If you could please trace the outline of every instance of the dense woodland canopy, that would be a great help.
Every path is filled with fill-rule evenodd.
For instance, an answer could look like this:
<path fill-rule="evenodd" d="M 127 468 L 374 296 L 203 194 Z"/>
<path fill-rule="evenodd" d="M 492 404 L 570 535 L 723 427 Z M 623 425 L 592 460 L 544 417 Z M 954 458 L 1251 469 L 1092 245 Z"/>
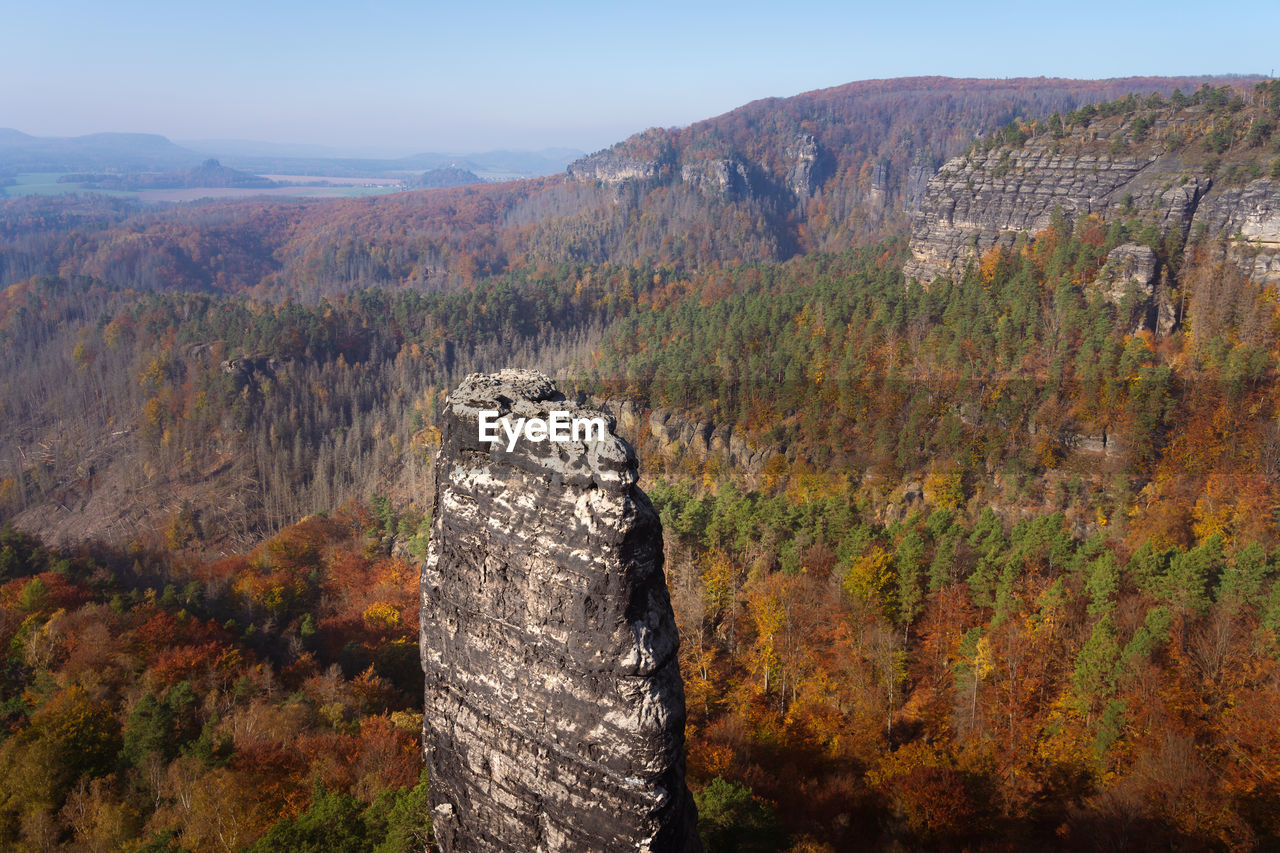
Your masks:
<path fill-rule="evenodd" d="M 756 471 L 635 431 L 646 487 L 662 515 L 689 712 L 689 767 L 708 850 L 830 851 L 869 841 L 883 848 L 1247 848 L 1280 844 L 1280 518 L 1280 312 L 1274 295 L 1227 266 L 1213 235 L 1171 241 L 1133 217 L 1066 219 L 928 285 L 904 281 L 902 236 L 777 261 L 772 254 L 582 256 L 536 251 L 555 231 L 526 205 L 637 192 L 556 180 L 510 188 L 462 188 L 367 201 L 195 205 L 158 213 L 102 199 L 10 202 L 0 213 L 0 519 L 0 839 L 11 848 L 146 849 L 421 849 L 426 784 L 420 773 L 417 567 L 425 546 L 435 416 L 444 393 L 470 371 L 534 365 L 558 376 L 565 390 L 725 426 L 765 456 Z M 1178 324 L 1166 337 L 1140 330 L 1137 293 L 1116 305 L 1094 283 L 1108 251 L 1124 243 L 1148 244 L 1177 276 Z M 1240 120 L 1228 140 L 1190 140 L 1272 166 L 1277 141 Z M 1018 133 L 1055 132 L 1050 101 L 1044 126 L 1001 120 L 978 145 L 1019 144 Z M 1233 109 L 1229 92 L 1210 107 L 1273 119 L 1280 109 L 1265 86 Z M 723 133 L 742 151 L 752 143 L 753 104 Z M 1166 110 L 1165 102 L 1126 100 L 1096 110 Z M 1073 106 L 1058 117 L 1063 134 L 1091 120 Z"/>

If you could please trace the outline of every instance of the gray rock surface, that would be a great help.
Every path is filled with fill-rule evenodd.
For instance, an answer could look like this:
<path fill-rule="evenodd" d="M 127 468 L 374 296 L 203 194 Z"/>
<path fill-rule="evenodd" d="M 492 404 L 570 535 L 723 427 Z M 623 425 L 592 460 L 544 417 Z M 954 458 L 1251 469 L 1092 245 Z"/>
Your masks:
<path fill-rule="evenodd" d="M 911 258 L 903 269 L 906 275 L 927 283 L 940 275 L 959 276 L 966 264 L 996 244 L 1011 245 L 1020 233 L 1032 235 L 1048 226 L 1056 208 L 1070 219 L 1094 213 L 1109 221 L 1133 216 L 1156 227 L 1162 235 L 1173 234 L 1185 240 L 1196 231 L 1227 242 L 1227 255 L 1261 284 L 1280 285 L 1280 182 L 1262 178 L 1238 187 L 1215 182 L 1213 171 L 1200 149 L 1177 148 L 1192 128 L 1185 116 L 1179 122 L 1157 120 L 1146 143 L 1135 145 L 1118 119 L 1096 122 L 1079 137 L 1058 141 L 1046 136 L 1032 138 L 1019 148 L 1002 147 L 949 160 L 928 183 L 924 199 L 912 220 Z M 1117 153 L 1112 153 L 1113 142 L 1122 142 Z"/>
<path fill-rule="evenodd" d="M 645 153 L 639 155 L 625 153 L 616 146 L 583 157 L 569 164 L 565 172 L 572 180 L 598 182 L 608 185 L 631 181 L 642 183 L 665 180 L 675 174 L 676 155 L 668 138 L 663 131 L 651 129 L 633 138 L 640 141 L 640 147 Z"/>
<path fill-rule="evenodd" d="M 1092 286 L 1099 289 L 1107 300 L 1119 307 L 1124 307 L 1131 291 L 1137 300 L 1129 306 L 1136 312 L 1134 331 L 1149 330 L 1161 335 L 1168 334 L 1174 325 L 1175 313 L 1167 271 L 1162 269 L 1155 251 L 1149 247 L 1126 243 L 1112 249 Z"/>
<path fill-rule="evenodd" d="M 810 134 L 802 134 L 784 152 L 790 164 L 786 174 L 786 184 L 793 194 L 801 201 L 807 201 L 816 191 L 818 182 L 815 168 L 819 157 L 819 149 L 815 138 Z"/>
<path fill-rule="evenodd" d="M 602 152 L 576 161 L 567 168 L 567 173 L 576 180 L 591 181 L 598 181 L 608 184 L 615 184 L 630 180 L 643 182 L 662 178 L 664 171 L 664 164 L 657 160 L 647 160 L 619 156 L 609 152 Z"/>
<path fill-rule="evenodd" d="M 928 283 L 938 276 L 962 271 L 965 260 L 976 258 L 996 244 L 1011 245 L 1019 233 L 1033 234 L 1048 227 L 1056 208 L 1072 219 L 1091 213 L 1118 213 L 1129 204 L 1143 210 L 1158 210 L 1159 220 L 1186 233 L 1195 203 L 1207 188 L 1192 177 L 1166 190 L 1161 187 L 1178 170 L 1175 163 L 1160 163 L 1158 158 L 1085 153 L 1053 154 L 1045 139 L 1034 139 L 1020 150 L 996 149 L 988 153 L 952 159 L 928 184 L 924 202 L 913 218 L 912 256 L 903 272 Z"/>
<path fill-rule="evenodd" d="M 1114 304 L 1121 304 L 1132 286 L 1143 299 L 1152 298 L 1157 280 L 1158 260 L 1155 252 L 1150 247 L 1127 243 L 1116 247 L 1109 252 L 1095 283 L 1102 290 L 1105 297 Z"/>
<path fill-rule="evenodd" d="M 1196 223 L 1203 222 L 1207 233 L 1226 237 L 1228 244 L 1228 257 L 1256 281 L 1280 286 L 1280 180 L 1256 179 L 1244 186 L 1226 187 L 1208 196 L 1196 214 Z"/>
<path fill-rule="evenodd" d="M 660 520 L 638 487 L 634 454 L 612 431 L 602 441 L 534 442 L 522 437 L 509 453 L 506 441 L 483 443 L 478 438 L 478 412 L 488 409 L 517 417 L 547 417 L 551 411 L 569 411 L 572 417 L 598 417 L 602 414 L 565 400 L 547 377 L 522 370 L 471 376 L 448 397 L 443 417 L 431 542 L 422 577 L 421 651 L 425 678 L 424 750 L 431 779 L 431 801 L 438 842 L 445 853 L 530 851 L 697 851 L 696 813 L 684 780 L 684 698 L 677 657 L 678 639 L 664 578 Z"/>
<path fill-rule="evenodd" d="M 754 190 L 750 174 L 746 165 L 737 157 L 702 159 L 684 163 L 681 167 L 681 181 L 695 187 L 706 193 L 736 196 L 751 196 Z"/>
<path fill-rule="evenodd" d="M 718 455 L 743 474 L 752 487 L 758 486 L 768 461 L 783 450 L 777 446 L 760 447 L 749 444 L 728 425 L 687 419 L 667 409 L 655 409 L 650 412 L 647 421 L 647 430 L 655 442 L 660 453 L 675 455 L 686 453 L 705 459 Z"/>
<path fill-rule="evenodd" d="M 817 191 L 820 184 L 819 161 L 822 153 L 813 135 L 801 133 L 784 149 L 780 173 L 774 174 L 760 162 L 750 161 L 725 147 L 714 154 L 703 152 L 678 154 L 668 140 L 659 138 L 659 132 L 647 131 L 644 136 L 652 143 L 653 157 L 640 157 L 625 153 L 616 146 L 579 159 L 568 166 L 565 172 L 572 180 L 614 185 L 632 181 L 642 184 L 666 183 L 675 179 L 705 195 L 744 198 L 779 197 L 795 203 L 806 203 Z"/>

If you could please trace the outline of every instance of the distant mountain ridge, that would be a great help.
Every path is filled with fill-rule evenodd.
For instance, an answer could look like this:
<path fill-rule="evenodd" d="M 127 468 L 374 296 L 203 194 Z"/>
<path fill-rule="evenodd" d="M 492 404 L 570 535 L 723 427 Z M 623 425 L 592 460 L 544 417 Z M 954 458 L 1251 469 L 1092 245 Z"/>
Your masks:
<path fill-rule="evenodd" d="M 0 132 L 0 172 L 55 172 L 96 170 L 119 171 L 168 171 L 196 166 L 203 158 L 159 135 L 138 133 L 98 133 L 75 137 L 35 137 L 10 128 L 2 128 Z"/>
<path fill-rule="evenodd" d="M 482 178 L 501 179 L 544 176 L 563 172 L 569 163 L 584 153 L 575 149 L 546 149 L 541 151 L 521 151 L 499 150 L 468 154 L 446 153 L 422 153 L 393 159 L 361 158 L 337 158 L 234 154 L 219 158 L 235 167 L 262 174 L 319 175 L 338 177 L 395 176 L 444 168 L 455 167 L 469 171 Z"/>
<path fill-rule="evenodd" d="M 558 173 L 584 153 L 576 149 L 552 148 L 537 151 L 497 150 L 465 154 L 426 152 L 398 158 L 346 157 L 300 153 L 310 150 L 325 151 L 323 146 L 294 146 L 228 140 L 226 152 L 212 148 L 216 141 L 200 143 L 199 151 L 180 145 L 161 135 L 136 133 L 97 133 L 74 137 L 39 137 L 11 128 L 0 128 L 0 175 L 28 172 L 170 172 L 197 167 L 212 157 L 231 168 L 253 173 L 316 175 L 339 177 L 394 176 L 456 165 L 478 174 L 506 177 L 534 177 Z"/>

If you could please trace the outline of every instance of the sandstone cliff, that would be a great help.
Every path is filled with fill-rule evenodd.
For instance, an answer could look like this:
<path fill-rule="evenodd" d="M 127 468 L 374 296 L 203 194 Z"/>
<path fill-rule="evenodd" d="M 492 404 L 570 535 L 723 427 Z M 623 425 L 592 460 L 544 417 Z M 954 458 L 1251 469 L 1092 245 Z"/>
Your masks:
<path fill-rule="evenodd" d="M 785 448 L 778 443 L 758 444 L 745 438 L 732 425 L 693 418 L 683 413 L 663 408 L 648 409 L 630 400 L 618 398 L 594 399 L 597 405 L 615 417 L 617 431 L 635 446 L 646 459 L 646 475 L 652 475 L 655 467 L 668 470 L 673 465 L 678 469 L 685 463 L 721 466 L 741 478 L 741 484 L 749 489 L 761 488 L 767 463 L 776 456 L 785 453 Z"/>
<path fill-rule="evenodd" d="M 723 231 L 735 217 L 771 231 L 769 259 L 781 259 L 808 249 L 835 250 L 849 246 L 851 237 L 881 236 L 885 227 L 896 230 L 921 203 L 927 181 L 941 163 L 960 152 L 977 136 L 1020 116 L 1042 116 L 1133 93 L 1190 91 L 1211 78 L 1131 78 L 1094 81 L 1036 78 L 985 80 L 926 77 L 865 81 L 784 98 L 767 98 L 683 128 L 650 129 L 568 165 L 569 179 L 636 193 L 643 219 L 668 216 L 676 209 L 686 218 L 705 201 L 738 207 L 731 217 L 715 208 Z M 1254 78 L 1212 79 L 1214 85 L 1248 86 Z M 742 245 L 736 245 L 727 257 L 746 260 Z"/>
<path fill-rule="evenodd" d="M 652 129 L 632 137 L 632 145 L 624 151 L 614 147 L 585 156 L 571 163 L 566 169 L 567 176 L 580 181 L 598 181 L 608 184 L 615 184 L 627 181 L 647 182 L 665 179 L 671 175 L 678 159 L 671 141 L 662 130 Z"/>
<path fill-rule="evenodd" d="M 628 445 L 610 431 L 603 441 L 555 443 L 522 439 L 508 452 L 507 442 L 483 443 L 478 438 L 478 412 L 488 409 L 515 417 L 546 417 L 554 409 L 587 418 L 601 414 L 566 401 L 548 378 L 521 370 L 469 377 L 448 399 L 443 416 L 432 537 L 422 576 L 421 650 L 425 677 L 424 742 L 437 838 L 443 851 L 698 851 L 695 811 L 684 781 L 684 699 L 677 658 L 678 639 L 664 579 L 660 520 L 637 485 L 636 461 Z"/>
<path fill-rule="evenodd" d="M 1244 140 L 1244 120 L 1235 116 L 1241 137 L 1219 156 L 1206 146 L 1208 135 L 1232 120 L 1198 106 L 1179 110 L 1167 109 L 1136 116 L 1096 119 L 1061 138 L 1042 132 L 1019 146 L 1004 145 L 949 160 L 929 182 L 922 205 L 912 218 L 912 258 L 904 269 L 906 276 L 928 282 L 940 275 L 959 275 L 967 262 L 997 244 L 1012 245 L 1019 234 L 1032 234 L 1047 227 L 1056 209 L 1072 220 L 1094 213 L 1106 220 L 1133 218 L 1156 228 L 1161 238 L 1189 239 L 1194 235 L 1220 239 L 1223 250 L 1259 283 L 1280 285 L 1280 181 L 1257 176 L 1272 165 L 1263 149 Z M 1149 269 L 1139 287 L 1158 301 L 1158 269 Z M 1130 248 L 1116 261 L 1128 263 L 1135 259 Z M 1169 315 L 1168 307 L 1154 307 L 1155 313 Z"/>

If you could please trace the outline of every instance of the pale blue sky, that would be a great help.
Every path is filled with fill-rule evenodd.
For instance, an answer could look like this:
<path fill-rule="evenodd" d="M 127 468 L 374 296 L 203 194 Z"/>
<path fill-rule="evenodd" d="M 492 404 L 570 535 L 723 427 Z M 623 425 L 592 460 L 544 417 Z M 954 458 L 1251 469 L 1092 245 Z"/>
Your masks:
<path fill-rule="evenodd" d="M 687 124 L 761 97 L 788 95 L 860 79 L 915 75 L 1096 77 L 1214 73 L 1268 73 L 1279 64 L 1280 3 L 1080 2 L 1027 3 L 845 2 L 572 2 L 294 2 L 144 2 L 140 0 L 0 0 L 0 125 L 40 135 L 71 135 L 104 130 L 158 132 L 173 138 L 235 138 L 419 151 L 566 146 L 594 150 L 649 126 Z"/>

